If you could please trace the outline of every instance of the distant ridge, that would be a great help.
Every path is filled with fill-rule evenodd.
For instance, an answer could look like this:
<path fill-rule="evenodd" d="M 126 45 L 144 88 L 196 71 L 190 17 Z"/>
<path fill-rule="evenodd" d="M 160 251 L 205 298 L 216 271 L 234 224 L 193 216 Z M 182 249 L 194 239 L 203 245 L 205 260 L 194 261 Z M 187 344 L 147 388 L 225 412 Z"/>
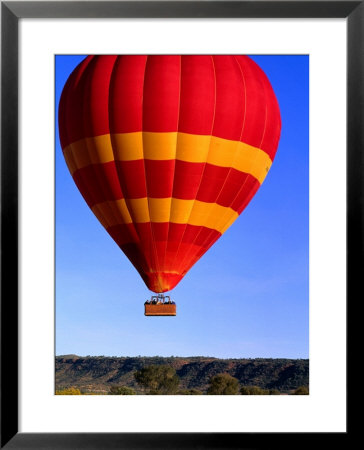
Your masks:
<path fill-rule="evenodd" d="M 162 357 L 158 356 L 150 357 L 137 356 L 133 357 L 81 356 L 73 354 L 56 356 L 55 360 L 56 370 L 56 389 L 75 387 L 84 392 L 94 392 L 107 393 L 111 386 L 125 386 L 133 388 L 138 393 L 142 393 L 134 378 L 134 372 L 150 365 L 168 365 L 174 368 L 180 379 L 180 389 L 196 389 L 206 392 L 211 377 L 220 373 L 227 373 L 238 379 L 240 384 L 246 386 L 251 385 L 258 386 L 264 389 L 276 389 L 283 393 L 290 393 L 299 387 L 309 385 L 309 359 L 260 358 L 224 359 L 203 356 L 185 357 Z"/>

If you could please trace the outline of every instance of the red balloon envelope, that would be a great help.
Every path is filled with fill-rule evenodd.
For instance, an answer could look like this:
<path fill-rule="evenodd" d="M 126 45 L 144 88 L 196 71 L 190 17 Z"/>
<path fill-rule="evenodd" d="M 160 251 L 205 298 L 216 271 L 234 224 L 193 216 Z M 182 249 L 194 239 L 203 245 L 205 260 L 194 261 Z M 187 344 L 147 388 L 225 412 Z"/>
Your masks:
<path fill-rule="evenodd" d="M 77 186 L 89 206 L 104 227 L 133 264 L 150 290 L 159 293 L 172 290 L 195 263 L 227 229 L 245 208 L 263 181 L 273 161 L 279 141 L 281 125 L 279 107 L 270 83 L 261 69 L 247 56 L 211 55 L 109 56 L 89 56 L 79 64 L 70 76 L 62 92 L 59 109 L 59 125 L 61 145 L 68 167 Z"/>

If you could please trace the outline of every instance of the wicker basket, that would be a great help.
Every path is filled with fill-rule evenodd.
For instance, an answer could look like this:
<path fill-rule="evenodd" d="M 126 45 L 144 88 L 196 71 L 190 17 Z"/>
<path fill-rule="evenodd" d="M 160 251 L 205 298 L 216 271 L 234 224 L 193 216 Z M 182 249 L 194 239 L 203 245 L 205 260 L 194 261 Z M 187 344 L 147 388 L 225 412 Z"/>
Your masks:
<path fill-rule="evenodd" d="M 151 304 L 153 303 L 147 304 L 146 302 L 145 307 L 145 316 L 176 316 L 176 304 L 174 303 L 163 303 Z"/>

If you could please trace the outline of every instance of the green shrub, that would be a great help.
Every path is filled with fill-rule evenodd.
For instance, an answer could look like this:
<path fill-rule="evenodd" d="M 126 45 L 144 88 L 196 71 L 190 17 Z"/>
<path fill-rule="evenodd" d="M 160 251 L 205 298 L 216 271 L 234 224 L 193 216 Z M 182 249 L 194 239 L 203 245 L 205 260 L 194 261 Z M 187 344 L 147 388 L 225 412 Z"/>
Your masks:
<path fill-rule="evenodd" d="M 267 390 L 265 390 L 257 386 L 243 386 L 240 391 L 241 394 L 244 395 L 268 395 L 271 393 Z"/>
<path fill-rule="evenodd" d="M 309 395 L 309 390 L 307 386 L 301 386 L 299 387 L 294 391 L 293 395 Z"/>
<path fill-rule="evenodd" d="M 269 391 L 269 395 L 279 395 L 281 394 L 279 390 L 275 389 L 270 389 Z"/>
<path fill-rule="evenodd" d="M 70 388 L 65 388 L 60 390 L 56 390 L 55 394 L 58 395 L 82 395 L 80 390 L 76 388 L 72 387 Z"/>
<path fill-rule="evenodd" d="M 111 386 L 108 394 L 111 395 L 136 395 L 136 393 L 134 389 L 124 386 Z"/>
<path fill-rule="evenodd" d="M 222 373 L 224 374 L 219 374 L 211 378 L 210 382 L 210 386 L 207 391 L 207 395 L 234 395 L 238 394 L 239 388 L 239 381 L 235 378 L 228 374 Z"/>
<path fill-rule="evenodd" d="M 202 395 L 202 391 L 195 389 L 184 389 L 186 390 L 181 390 L 176 393 L 179 395 Z"/>
<path fill-rule="evenodd" d="M 134 376 L 137 383 L 147 389 L 147 394 L 152 395 L 168 395 L 176 393 L 179 385 L 180 380 L 176 373 L 175 369 L 167 365 L 152 365 L 141 369 L 141 370 L 135 372 Z"/>

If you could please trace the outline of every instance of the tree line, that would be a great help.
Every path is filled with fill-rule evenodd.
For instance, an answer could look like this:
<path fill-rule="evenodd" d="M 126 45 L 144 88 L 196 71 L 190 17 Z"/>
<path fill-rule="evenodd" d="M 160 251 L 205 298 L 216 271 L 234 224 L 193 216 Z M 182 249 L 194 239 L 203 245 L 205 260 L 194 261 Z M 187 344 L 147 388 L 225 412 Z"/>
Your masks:
<path fill-rule="evenodd" d="M 204 393 L 197 389 L 179 389 L 180 379 L 176 373 L 175 369 L 167 365 L 150 365 L 134 372 L 134 379 L 143 390 L 143 394 L 152 395 L 201 395 Z M 238 379 L 226 373 L 221 373 L 211 377 L 206 394 L 211 395 L 281 395 L 280 391 L 276 389 L 263 389 L 258 386 L 241 386 Z M 110 395 L 136 395 L 135 389 L 125 386 L 111 386 L 108 393 Z M 81 390 L 74 388 L 69 388 L 56 391 L 56 395 L 82 395 Z M 300 386 L 292 393 L 295 395 L 309 395 L 309 390 L 307 386 Z"/>

